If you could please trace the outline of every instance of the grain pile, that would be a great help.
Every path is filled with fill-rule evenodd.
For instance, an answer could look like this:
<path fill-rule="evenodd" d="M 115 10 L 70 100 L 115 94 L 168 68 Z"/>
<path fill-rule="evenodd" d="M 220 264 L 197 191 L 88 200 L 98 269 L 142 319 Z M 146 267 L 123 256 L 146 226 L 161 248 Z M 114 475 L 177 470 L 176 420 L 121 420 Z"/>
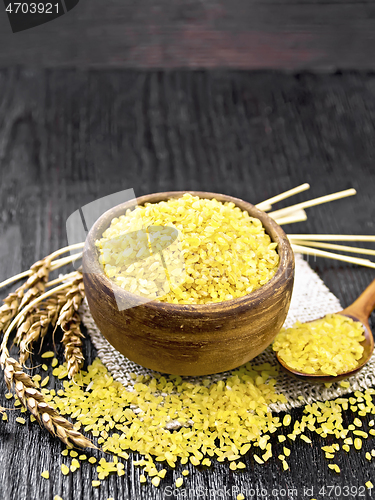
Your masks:
<path fill-rule="evenodd" d="M 253 366 L 249 363 L 236 370 L 225 380 L 214 382 L 205 379 L 193 383 L 178 376 L 166 376 L 144 377 L 134 375 L 134 389 L 130 391 L 114 380 L 100 360 L 96 358 L 86 371 L 82 371 L 72 380 L 63 380 L 63 389 L 57 390 L 44 387 L 40 389 L 49 405 L 75 421 L 74 428 L 92 435 L 103 450 L 111 454 L 99 459 L 69 447 L 62 451 L 63 461 L 60 471 L 64 476 L 73 473 L 87 461 L 96 467 L 97 477 L 92 482 L 92 487 L 98 487 L 110 474 L 125 475 L 124 462 L 132 452 L 139 453 L 142 458 L 132 463 L 141 468 L 138 481 L 158 487 L 169 471 L 179 465 L 210 466 L 216 461 L 225 462 L 232 471 L 247 469 L 245 455 L 251 456 L 255 464 L 263 465 L 269 460 L 277 460 L 283 470 L 289 470 L 288 458 L 293 451 L 294 443 L 297 439 L 310 446 L 313 432 L 329 442 L 321 448 L 332 472 L 341 473 L 340 466 L 334 461 L 339 450 L 361 452 L 365 441 L 375 436 L 374 419 L 366 426 L 361 418 L 375 413 L 374 396 L 375 390 L 356 391 L 351 397 L 305 405 L 303 417 L 292 424 L 291 415 L 278 416 L 270 411 L 269 404 L 278 401 L 285 401 L 285 397 L 275 391 L 278 369 L 269 365 Z M 174 473 L 176 487 L 182 487 L 189 472 L 186 467 L 180 472 Z M 67 363 L 54 368 L 53 375 L 60 380 L 67 377 Z M 375 458 L 375 449 L 363 452 L 366 460 L 371 461 Z M 345 425 L 344 413 L 354 415 L 351 424 Z M 42 471 L 42 477 L 48 480 L 52 471 Z M 346 388 L 350 382 L 342 381 L 340 385 Z M 44 384 L 37 375 L 34 382 Z M 271 434 L 276 436 L 271 446 Z"/>
<path fill-rule="evenodd" d="M 113 219 L 110 226 L 96 243 L 100 253 L 99 260 L 106 274 L 120 286 L 129 291 L 150 298 L 172 303 L 196 304 L 225 301 L 245 295 L 257 289 L 269 281 L 278 269 L 279 257 L 276 249 L 277 243 L 271 241 L 261 222 L 230 202 L 223 203 L 213 199 L 203 199 L 186 193 L 182 198 L 165 201 L 153 204 L 148 203 L 133 210 L 128 210 L 125 215 Z M 179 236 L 167 247 L 167 242 L 173 240 L 173 231 Z"/>

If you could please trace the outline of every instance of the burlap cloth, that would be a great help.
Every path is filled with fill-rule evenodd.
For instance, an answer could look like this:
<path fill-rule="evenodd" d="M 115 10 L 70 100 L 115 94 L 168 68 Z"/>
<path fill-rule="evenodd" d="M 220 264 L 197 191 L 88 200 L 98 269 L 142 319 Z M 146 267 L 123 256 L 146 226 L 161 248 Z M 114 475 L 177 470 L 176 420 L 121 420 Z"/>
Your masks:
<path fill-rule="evenodd" d="M 296 254 L 296 263 L 295 282 L 290 309 L 284 326 L 288 327 L 293 325 L 297 320 L 303 322 L 316 319 L 328 313 L 337 312 L 343 308 L 336 296 L 332 294 L 319 277 L 303 259 L 301 255 Z M 375 385 L 375 354 L 370 361 L 358 374 L 346 380 L 351 384 L 348 388 L 341 387 L 337 382 L 326 388 L 324 384 L 310 384 L 294 379 L 280 370 L 277 380 L 276 390 L 286 396 L 287 400 L 286 404 L 277 403 L 269 406 L 275 412 L 288 410 L 293 407 L 299 407 L 318 400 L 322 401 L 335 398 L 354 391 L 364 389 Z M 81 308 L 81 316 L 100 358 L 115 379 L 131 390 L 133 389 L 134 381 L 129 374 L 132 373 L 152 376 L 154 372 L 132 362 L 117 351 L 103 336 L 95 324 L 85 301 Z M 277 366 L 276 356 L 270 347 L 250 362 L 257 365 L 267 362 Z M 224 373 L 201 377 L 185 377 L 190 381 L 200 383 L 202 379 L 210 378 L 214 381 L 227 378 L 231 372 Z"/>

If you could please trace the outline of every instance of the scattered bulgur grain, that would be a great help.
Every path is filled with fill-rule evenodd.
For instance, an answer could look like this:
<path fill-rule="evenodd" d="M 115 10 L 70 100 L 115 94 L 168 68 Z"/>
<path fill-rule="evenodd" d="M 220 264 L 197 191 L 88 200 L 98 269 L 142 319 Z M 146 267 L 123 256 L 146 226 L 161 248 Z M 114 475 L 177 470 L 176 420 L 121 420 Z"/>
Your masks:
<path fill-rule="evenodd" d="M 69 468 L 66 464 L 62 464 L 61 467 L 61 471 L 63 475 L 65 475 L 69 474 Z"/>
<path fill-rule="evenodd" d="M 290 414 L 286 414 L 283 419 L 283 426 L 285 427 L 290 425 L 291 421 L 291 416 Z"/>
<path fill-rule="evenodd" d="M 54 356 L 54 352 L 52 351 L 48 351 L 44 352 L 41 356 L 43 358 L 53 358 Z"/>
<path fill-rule="evenodd" d="M 46 479 L 49 479 L 49 472 L 48 470 L 44 470 L 41 474 L 42 477 Z"/>
<path fill-rule="evenodd" d="M 160 477 L 156 476 L 152 478 L 151 483 L 154 485 L 152 486 L 158 487 L 160 483 L 160 479 L 161 481 Z"/>
<path fill-rule="evenodd" d="M 362 447 L 362 440 L 359 438 L 355 438 L 354 441 L 354 447 L 358 450 L 360 450 Z"/>

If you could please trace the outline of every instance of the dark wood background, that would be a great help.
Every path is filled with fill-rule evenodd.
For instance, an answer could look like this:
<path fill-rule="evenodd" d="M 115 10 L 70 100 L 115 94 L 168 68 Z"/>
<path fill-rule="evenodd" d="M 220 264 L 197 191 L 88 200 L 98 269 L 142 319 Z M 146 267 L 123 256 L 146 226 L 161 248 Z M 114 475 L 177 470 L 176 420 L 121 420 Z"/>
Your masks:
<path fill-rule="evenodd" d="M 372 0 L 160 0 L 106 0 L 80 0 L 79 4 L 65 15 L 51 22 L 29 30 L 13 34 L 4 11 L 0 10 L 0 66 L 19 64 L 37 66 L 161 68 L 222 68 L 302 70 L 311 68 L 321 70 L 350 69 L 375 69 L 374 34 L 375 5 Z"/>
<path fill-rule="evenodd" d="M 306 73 L 288 75 L 278 72 L 193 72 L 46 70 L 8 68 L 0 72 L 0 281 L 28 267 L 39 258 L 66 244 L 65 221 L 71 213 L 90 201 L 123 189 L 134 188 L 137 195 L 166 190 L 207 190 L 236 196 L 255 203 L 304 182 L 311 183 L 311 191 L 294 197 L 293 202 L 352 187 L 358 190 L 358 196 L 308 210 L 308 221 L 285 227 L 290 232 L 375 234 L 375 149 L 375 78 L 372 74 L 348 73 L 318 76 Z M 62 444 L 34 423 L 21 426 L 15 422 L 16 412 L 11 412 L 8 423 L 0 422 L 0 498 L 6 500 L 50 500 L 58 493 L 64 500 L 119 499 L 169 500 L 177 496 L 163 494 L 163 488 L 173 483 L 181 469 L 170 471 L 159 489 L 149 486 L 141 487 L 131 459 L 125 466 L 126 474 L 123 478 L 110 477 L 94 492 L 90 481 L 96 477 L 95 469 L 86 463 L 73 475 L 64 478 L 60 472 Z M 345 498 L 319 495 L 321 486 L 360 486 L 374 477 L 374 465 L 365 459 L 365 452 L 374 448 L 374 439 L 367 440 L 362 451 L 340 452 L 337 461 L 343 472 L 339 477 L 329 469 L 320 447 L 327 443 L 313 434 L 313 445 L 297 441 L 291 445 L 290 470 L 284 473 L 277 458 L 260 467 L 248 454 L 245 473 L 231 472 L 227 465 L 217 464 L 208 470 L 190 468 L 192 474 L 186 479 L 187 495 L 199 487 L 208 488 L 207 495 L 188 497 L 211 499 L 214 492 L 235 486 L 245 489 L 266 487 L 268 496 L 255 495 L 256 499 L 281 500 L 288 497 L 272 494 L 272 489 L 298 488 L 298 500 Z M 351 303 L 374 277 L 374 270 L 322 259 L 310 259 L 310 263 L 345 306 Z M 87 361 L 94 359 L 95 351 L 88 339 L 84 344 Z M 10 402 L 4 399 L 5 385 L 0 381 L 0 405 L 9 406 Z M 43 469 L 50 469 L 51 480 L 47 481 L 39 477 Z M 313 496 L 303 495 L 303 487 L 315 487 Z M 276 457 L 282 449 L 274 437 Z M 294 418 L 301 418 L 302 410 L 292 411 Z M 215 498 L 236 499 L 235 494 Z M 345 423 L 351 422 L 353 416 L 346 414 Z M 53 347 L 50 338 L 45 348 Z"/>

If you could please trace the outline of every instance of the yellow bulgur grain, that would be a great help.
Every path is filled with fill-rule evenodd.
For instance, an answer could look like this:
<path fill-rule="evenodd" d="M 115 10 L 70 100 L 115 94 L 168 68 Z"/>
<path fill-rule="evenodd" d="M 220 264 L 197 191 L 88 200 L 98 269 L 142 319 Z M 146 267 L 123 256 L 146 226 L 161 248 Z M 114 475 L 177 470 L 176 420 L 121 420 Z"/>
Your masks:
<path fill-rule="evenodd" d="M 240 493 L 240 494 L 237 495 L 237 500 L 245 500 L 245 496 L 244 495 Z"/>
<path fill-rule="evenodd" d="M 183 477 L 182 479 L 181 477 L 177 479 L 175 483 L 176 487 L 179 488 L 183 485 Z"/>
<path fill-rule="evenodd" d="M 69 468 L 66 464 L 62 464 L 61 467 L 61 471 L 63 475 L 65 475 L 69 474 Z"/>
<path fill-rule="evenodd" d="M 97 461 L 98 460 L 94 457 L 90 457 L 88 460 L 91 464 L 95 464 Z"/>
<path fill-rule="evenodd" d="M 231 203 L 199 198 L 186 193 L 180 198 L 136 207 L 133 211 L 128 210 L 126 214 L 112 220 L 110 227 L 103 232 L 102 238 L 95 242 L 100 254 L 99 261 L 108 277 L 112 278 L 117 284 L 130 292 L 171 303 L 182 303 L 186 304 L 219 302 L 243 296 L 262 286 L 273 277 L 278 267 L 279 257 L 276 250 L 277 244 L 271 241 L 259 219 L 254 218 Z M 161 237 L 168 241 L 173 241 L 172 234 L 177 230 L 179 234 L 178 238 L 163 251 L 165 261 L 169 276 L 168 281 L 161 260 L 156 252 L 150 255 L 151 244 L 161 249 Z M 163 226 L 163 231 L 157 230 L 159 226 Z"/>
<path fill-rule="evenodd" d="M 9 420 L 8 419 L 8 417 L 6 413 L 4 412 L 2 416 L 2 420 L 5 421 Z"/>
<path fill-rule="evenodd" d="M 49 380 L 49 376 L 48 376 L 44 378 L 40 385 L 42 386 L 40 387 L 44 387 L 48 384 Z"/>
<path fill-rule="evenodd" d="M 87 456 L 84 454 L 78 456 L 79 460 L 83 461 L 87 459 Z"/>
<path fill-rule="evenodd" d="M 253 456 L 255 461 L 260 464 L 263 464 L 264 462 L 258 455 L 254 454 Z"/>
<path fill-rule="evenodd" d="M 361 323 L 344 316 L 336 314 L 330 314 L 321 319 L 306 323 L 296 322 L 292 328 L 282 329 L 276 337 L 272 347 L 279 357 L 291 368 L 307 374 L 325 374 L 335 376 L 341 373 L 355 369 L 363 352 L 363 347 L 361 343 L 364 339 L 364 329 Z"/>
<path fill-rule="evenodd" d="M 71 457 L 77 457 L 78 455 L 78 454 L 75 450 L 71 450 L 70 453 L 69 453 Z"/>
<path fill-rule="evenodd" d="M 23 425 L 26 423 L 25 419 L 21 417 L 18 417 L 14 420 L 17 420 L 15 421 Z"/>
<path fill-rule="evenodd" d="M 333 470 L 337 473 L 340 473 L 340 469 L 338 465 L 336 464 L 328 464 L 328 467 Z"/>
<path fill-rule="evenodd" d="M 141 474 L 143 475 L 140 475 L 140 482 L 142 483 L 146 483 L 147 480 L 145 475 Z"/>
<path fill-rule="evenodd" d="M 367 481 L 365 484 L 365 486 L 369 489 L 370 489 L 374 488 L 373 483 L 371 481 Z"/>
<path fill-rule="evenodd" d="M 42 477 L 46 479 L 49 479 L 49 472 L 48 470 L 44 470 L 41 474 Z"/>
<path fill-rule="evenodd" d="M 288 414 L 284 416 L 283 421 L 283 426 L 285 427 L 290 425 L 291 421 L 291 416 L 292 415 Z"/>
<path fill-rule="evenodd" d="M 9 399 L 13 398 L 13 394 L 8 392 L 8 393 L 5 394 L 5 398 L 9 400 Z"/>
<path fill-rule="evenodd" d="M 51 365 L 54 369 L 58 364 L 58 362 L 57 358 L 53 358 L 52 363 L 51 361 Z"/>
<path fill-rule="evenodd" d="M 370 453 L 368 452 L 367 451 L 365 456 L 368 461 L 371 461 L 372 457 Z"/>
<path fill-rule="evenodd" d="M 58 496 L 60 495 L 55 495 L 53 500 L 63 500 L 62 497 Z"/>
<path fill-rule="evenodd" d="M 52 351 L 48 351 L 44 352 L 41 356 L 43 358 L 53 358 L 54 356 L 54 352 Z"/>
<path fill-rule="evenodd" d="M 95 487 L 99 487 L 101 485 L 101 481 L 99 480 L 92 480 L 92 486 Z"/>
<path fill-rule="evenodd" d="M 160 485 L 160 481 L 161 481 L 160 477 L 156 476 L 152 478 L 151 483 L 154 485 L 152 486 L 158 487 Z"/>
<path fill-rule="evenodd" d="M 283 435 L 280 435 L 279 434 L 278 439 L 280 443 L 285 441 L 286 439 L 287 438 Z"/>
<path fill-rule="evenodd" d="M 288 463 L 284 460 L 282 461 L 283 469 L 284 471 L 288 469 L 289 469 Z"/>
<path fill-rule="evenodd" d="M 167 470 L 165 469 L 161 469 L 163 470 L 159 471 L 158 476 L 162 479 L 164 479 L 167 472 Z"/>
<path fill-rule="evenodd" d="M 301 439 L 307 443 L 311 443 L 312 442 L 311 439 L 306 436 L 302 434 L 300 435 L 300 439 Z"/>
<path fill-rule="evenodd" d="M 342 446 L 342 447 L 344 451 L 349 452 L 350 450 L 350 449 L 349 445 L 345 444 Z"/>
<path fill-rule="evenodd" d="M 368 434 L 364 431 L 354 430 L 353 433 L 355 435 L 362 437 L 366 439 L 368 436 Z"/>
<path fill-rule="evenodd" d="M 235 462 L 231 462 L 229 466 L 229 468 L 233 471 L 235 471 L 237 468 L 237 466 Z"/>
<path fill-rule="evenodd" d="M 340 386 L 344 388 L 348 388 L 350 387 L 350 383 L 347 381 L 341 381 L 340 384 Z"/>
<path fill-rule="evenodd" d="M 188 476 L 189 475 L 189 471 L 187 470 L 183 470 L 182 473 L 183 476 Z"/>
<path fill-rule="evenodd" d="M 359 438 L 355 438 L 354 441 L 354 447 L 358 450 L 360 450 L 362 447 L 362 440 Z"/>

